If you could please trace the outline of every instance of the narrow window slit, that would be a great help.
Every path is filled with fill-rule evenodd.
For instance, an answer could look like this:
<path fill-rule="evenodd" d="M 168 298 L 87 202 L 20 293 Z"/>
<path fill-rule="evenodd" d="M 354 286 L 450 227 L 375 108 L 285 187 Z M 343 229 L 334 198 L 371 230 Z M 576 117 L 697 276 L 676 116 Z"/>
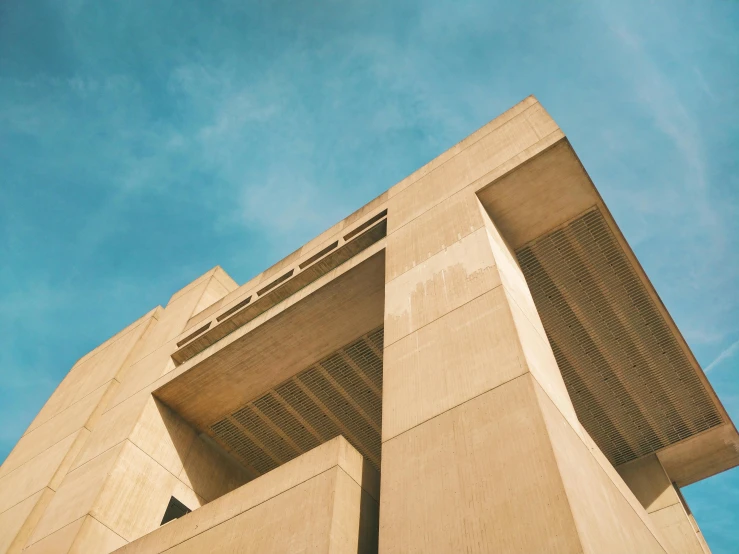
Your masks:
<path fill-rule="evenodd" d="M 338 245 L 338 241 L 334 241 L 334 242 L 314 255 L 309 258 L 303 262 L 298 265 L 301 270 L 310 265 L 322 257 L 329 252 L 335 249 Z"/>
<path fill-rule="evenodd" d="M 209 322 L 203 326 L 183 339 L 177 342 L 177 348 L 182 346 L 206 331 L 210 328 L 212 322 Z"/>
<path fill-rule="evenodd" d="M 348 240 L 355 236 L 375 223 L 387 215 L 387 210 L 383 210 L 362 224 L 345 235 L 344 236 L 344 240 Z"/>
<path fill-rule="evenodd" d="M 217 317 L 216 319 L 219 323 L 221 321 L 250 303 L 252 297 L 251 295 L 244 300 L 238 303 Z"/>
<path fill-rule="evenodd" d="M 261 296 L 265 293 L 274 288 L 288 279 L 294 274 L 294 268 L 277 279 L 272 282 L 268 285 L 257 292 L 257 296 Z"/>

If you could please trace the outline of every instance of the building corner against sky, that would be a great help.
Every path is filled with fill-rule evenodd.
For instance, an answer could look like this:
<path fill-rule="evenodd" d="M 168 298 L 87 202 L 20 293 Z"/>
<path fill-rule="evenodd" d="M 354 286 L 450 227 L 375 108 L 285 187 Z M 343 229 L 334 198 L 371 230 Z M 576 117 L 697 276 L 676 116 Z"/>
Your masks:
<path fill-rule="evenodd" d="M 562 130 L 535 97 L 531 95 L 246 283 L 239 285 L 218 265 L 76 361 L 0 468 L 0 551 L 33 553 L 286 552 L 545 552 L 706 554 L 711 551 L 680 489 L 739 466 L 739 433 Z"/>

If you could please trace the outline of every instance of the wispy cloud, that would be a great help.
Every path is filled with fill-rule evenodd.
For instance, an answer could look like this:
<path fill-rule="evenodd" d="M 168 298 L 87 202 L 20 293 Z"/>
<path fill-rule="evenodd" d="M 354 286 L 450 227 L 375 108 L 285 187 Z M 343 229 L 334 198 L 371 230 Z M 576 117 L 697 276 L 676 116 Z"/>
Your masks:
<path fill-rule="evenodd" d="M 535 94 L 566 132 L 673 316 L 699 359 L 712 359 L 710 378 L 731 414 L 739 413 L 736 383 L 718 369 L 737 353 L 734 345 L 714 356 L 739 333 L 739 174 L 737 170 L 739 81 L 736 73 L 739 5 L 718 1 L 561 3 L 511 2 L 328 2 L 322 6 L 280 1 L 180 0 L 176 4 L 139 1 L 97 3 L 80 0 L 62 3 L 33 1 L 10 3 L 0 19 L 0 253 L 1 372 L 13 372 L 16 394 L 0 392 L 0 411 L 15 416 L 15 427 L 0 438 L 0 456 L 42 404 L 50 382 L 59 381 L 76 358 L 217 263 L 242 282 L 413 171 L 527 95 Z"/>
<path fill-rule="evenodd" d="M 705 372 L 709 372 L 728 359 L 732 358 L 739 350 L 739 338 L 724 350 L 705 368 Z"/>
<path fill-rule="evenodd" d="M 657 29 L 634 15 L 638 12 L 628 3 L 614 4 L 600 3 L 604 21 L 615 39 L 621 76 L 630 89 L 622 99 L 624 108 L 651 125 L 666 141 L 647 133 L 633 122 L 618 138 L 619 149 L 616 155 L 636 159 L 639 150 L 649 155 L 640 162 L 639 174 L 622 172 L 607 191 L 613 209 L 621 214 L 619 220 L 626 223 L 627 235 L 670 307 L 689 342 L 694 345 L 715 345 L 737 331 L 735 314 L 739 311 L 739 300 L 729 292 L 739 278 L 739 260 L 731 253 L 738 247 L 736 218 L 738 205 L 735 197 L 720 194 L 723 183 L 717 181 L 716 160 L 723 145 L 716 144 L 715 123 L 710 123 L 717 101 L 710 78 L 689 55 L 676 55 L 670 64 L 665 64 L 661 44 L 682 41 L 687 49 L 694 37 L 685 36 L 676 12 L 665 4 L 655 3 L 646 8 L 650 16 L 660 18 L 664 23 Z M 650 136 L 650 143 L 640 142 L 642 137 Z"/>

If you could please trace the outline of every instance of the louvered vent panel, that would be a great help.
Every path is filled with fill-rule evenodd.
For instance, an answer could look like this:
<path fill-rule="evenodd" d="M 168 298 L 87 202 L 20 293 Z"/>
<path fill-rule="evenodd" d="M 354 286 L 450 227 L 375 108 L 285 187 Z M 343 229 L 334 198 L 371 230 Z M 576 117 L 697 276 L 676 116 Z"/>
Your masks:
<path fill-rule="evenodd" d="M 319 362 L 305 369 L 290 379 L 211 426 L 210 431 L 217 440 L 257 473 L 262 474 L 341 434 L 379 470 L 381 442 L 383 327 L 381 327 L 336 351 Z"/>
<path fill-rule="evenodd" d="M 548 335 L 553 350 L 581 422 L 613 464 L 617 465 L 649 453 L 722 423 L 721 417 L 683 351 L 598 210 L 593 210 L 516 253 Z"/>
<path fill-rule="evenodd" d="M 300 421 L 288 411 L 284 405 L 277 399 L 276 395 L 270 393 L 261 398 L 254 403 L 255 407 L 278 427 L 282 431 L 286 434 L 287 438 L 295 444 L 299 452 L 304 452 L 316 447 L 320 444 L 320 437 L 312 435 Z"/>

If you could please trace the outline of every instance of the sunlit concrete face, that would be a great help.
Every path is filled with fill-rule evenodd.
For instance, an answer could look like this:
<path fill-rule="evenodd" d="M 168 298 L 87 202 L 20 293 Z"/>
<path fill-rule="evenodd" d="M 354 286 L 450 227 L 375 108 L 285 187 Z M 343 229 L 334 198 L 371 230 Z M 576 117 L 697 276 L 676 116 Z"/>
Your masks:
<path fill-rule="evenodd" d="M 710 552 L 678 488 L 739 465 L 739 435 L 561 130 L 534 97 L 529 97 L 257 277 L 239 286 L 218 266 L 76 362 L 0 469 L 0 552 L 287 552 L 611 552 L 702 553 Z M 161 525 L 173 498 L 193 512 Z"/>

